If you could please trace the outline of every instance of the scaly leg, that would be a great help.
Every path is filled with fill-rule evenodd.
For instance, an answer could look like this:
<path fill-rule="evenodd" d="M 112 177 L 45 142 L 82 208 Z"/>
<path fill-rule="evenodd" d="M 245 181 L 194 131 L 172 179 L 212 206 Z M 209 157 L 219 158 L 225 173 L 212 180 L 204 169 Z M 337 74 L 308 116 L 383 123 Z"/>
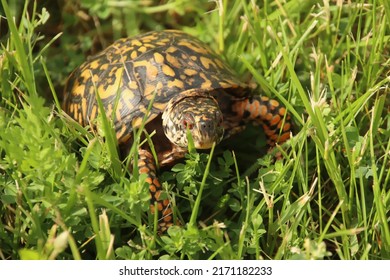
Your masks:
<path fill-rule="evenodd" d="M 139 149 L 139 153 L 138 168 L 140 174 L 147 174 L 147 177 L 145 181 L 149 184 L 149 188 L 151 197 L 150 204 L 150 210 L 152 214 L 156 214 L 155 202 L 157 206 L 158 222 L 158 229 L 159 233 L 165 232 L 169 227 L 173 225 L 172 209 L 170 203 L 168 199 L 160 200 L 160 196 L 162 189 L 161 185 L 156 175 L 156 166 L 152 154 L 148 151 L 143 149 Z"/>
<path fill-rule="evenodd" d="M 277 143 L 280 144 L 286 141 L 290 138 L 291 126 L 292 128 L 290 116 L 286 112 L 286 108 L 281 105 L 278 101 L 263 96 L 261 97 L 255 96 L 255 97 L 237 102 L 232 109 L 240 118 L 246 122 L 253 122 L 262 125 L 267 138 L 267 144 L 272 147 Z"/>

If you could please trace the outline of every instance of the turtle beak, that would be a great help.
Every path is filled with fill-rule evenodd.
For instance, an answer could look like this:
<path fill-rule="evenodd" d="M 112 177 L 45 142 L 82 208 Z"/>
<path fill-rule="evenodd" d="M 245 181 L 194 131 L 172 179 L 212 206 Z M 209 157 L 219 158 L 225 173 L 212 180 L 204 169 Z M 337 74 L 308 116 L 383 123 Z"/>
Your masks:
<path fill-rule="evenodd" d="M 213 143 L 217 144 L 222 140 L 224 133 L 224 129 L 221 124 L 222 123 L 215 120 L 211 120 L 203 119 L 203 118 L 198 122 L 197 126 L 198 130 L 197 136 L 193 135 L 194 144 L 196 149 L 209 149 L 212 147 Z"/>

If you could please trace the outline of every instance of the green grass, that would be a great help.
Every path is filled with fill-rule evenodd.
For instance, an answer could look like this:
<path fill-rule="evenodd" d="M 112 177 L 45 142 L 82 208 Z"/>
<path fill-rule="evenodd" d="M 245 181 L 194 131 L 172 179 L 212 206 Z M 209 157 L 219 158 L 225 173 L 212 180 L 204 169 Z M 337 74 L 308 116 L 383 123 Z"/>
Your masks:
<path fill-rule="evenodd" d="M 95 3 L 85 0 L 67 1 L 66 7 L 59 7 L 53 1 L 42 6 L 33 2 L 1 0 L 0 47 L 0 259 L 390 259 L 390 100 L 389 96 L 390 34 L 390 6 L 386 0 L 352 1 L 336 5 L 336 1 L 293 0 L 289 1 L 165 1 L 159 6 L 140 1 L 112 1 Z M 117 151 L 110 118 L 100 118 L 101 129 L 91 131 L 78 125 L 60 110 L 62 88 L 69 73 L 89 55 L 105 47 L 119 37 L 130 36 L 153 29 L 160 30 L 166 28 L 181 29 L 205 41 L 227 61 L 244 81 L 258 85 L 261 94 L 277 97 L 288 109 L 295 123 L 294 137 L 280 149 L 284 159 L 275 162 L 272 155 L 265 154 L 264 136 L 258 128 L 250 127 L 239 136 L 220 144 L 209 153 L 199 153 L 192 149 L 185 159 L 172 168 L 159 171 L 159 177 L 175 207 L 175 216 L 183 222 L 183 226 L 171 228 L 166 235 L 158 236 L 153 228 L 157 221 L 149 214 L 149 193 L 143 176 L 139 176 L 137 168 L 130 172 L 128 166 L 136 163 L 139 132 L 128 159 L 121 161 Z"/>

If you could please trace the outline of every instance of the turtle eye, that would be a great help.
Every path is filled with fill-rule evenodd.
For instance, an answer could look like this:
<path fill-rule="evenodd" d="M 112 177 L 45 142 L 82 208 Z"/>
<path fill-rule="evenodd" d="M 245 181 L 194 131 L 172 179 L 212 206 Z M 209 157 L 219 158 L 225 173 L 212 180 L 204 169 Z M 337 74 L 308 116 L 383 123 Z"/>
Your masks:
<path fill-rule="evenodd" d="M 182 127 L 183 129 L 187 129 L 192 130 L 194 126 L 194 122 L 193 118 L 189 115 L 188 115 L 184 116 L 184 117 L 182 121 Z"/>

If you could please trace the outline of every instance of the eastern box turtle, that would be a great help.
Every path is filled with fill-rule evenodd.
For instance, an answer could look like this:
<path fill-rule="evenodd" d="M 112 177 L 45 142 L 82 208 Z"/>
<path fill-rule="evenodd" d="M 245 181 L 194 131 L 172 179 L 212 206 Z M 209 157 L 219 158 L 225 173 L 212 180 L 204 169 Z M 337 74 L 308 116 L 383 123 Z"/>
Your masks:
<path fill-rule="evenodd" d="M 168 30 L 157 32 L 151 32 L 131 38 L 120 39 L 98 54 L 92 57 L 73 72 L 68 79 L 65 87 L 63 109 L 83 126 L 90 125 L 98 114 L 98 105 L 95 93 L 98 93 L 108 116 L 115 115 L 114 124 L 119 146 L 131 146 L 132 129 L 140 126 L 147 112 L 145 129 L 150 132 L 155 131 L 153 140 L 159 166 L 171 164 L 184 156 L 187 148 L 187 128 L 191 132 L 195 148 L 200 149 L 209 149 L 212 145 L 244 129 L 245 125 L 249 122 L 262 125 L 270 146 L 286 141 L 290 135 L 290 118 L 278 101 L 254 94 L 252 89 L 246 84 L 240 81 L 229 66 L 224 63 L 205 43 L 183 32 L 174 30 Z M 138 173 L 146 173 L 151 195 L 151 212 L 155 213 L 155 204 L 158 208 L 159 218 L 159 230 L 163 231 L 173 224 L 172 210 L 168 199 L 159 200 L 162 188 L 156 175 L 156 163 L 148 146 L 139 147 Z M 149 113 L 147 110 L 151 100 L 155 96 Z"/>

